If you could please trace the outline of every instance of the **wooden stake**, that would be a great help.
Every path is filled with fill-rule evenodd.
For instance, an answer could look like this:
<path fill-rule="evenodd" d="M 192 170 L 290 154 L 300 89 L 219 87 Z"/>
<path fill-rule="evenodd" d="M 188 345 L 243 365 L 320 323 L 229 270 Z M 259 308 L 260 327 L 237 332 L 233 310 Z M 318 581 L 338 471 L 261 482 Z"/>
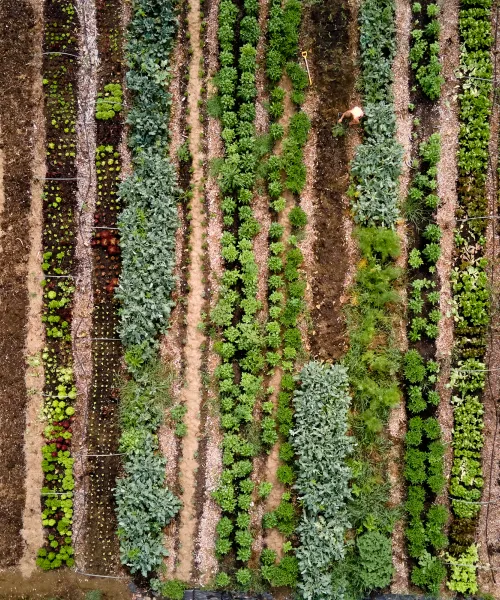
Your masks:
<path fill-rule="evenodd" d="M 309 77 L 309 83 L 312 87 L 312 80 L 309 67 L 307 58 L 308 52 L 309 51 L 302 51 L 301 53 L 303 58 L 304 58 L 308 75 Z"/>

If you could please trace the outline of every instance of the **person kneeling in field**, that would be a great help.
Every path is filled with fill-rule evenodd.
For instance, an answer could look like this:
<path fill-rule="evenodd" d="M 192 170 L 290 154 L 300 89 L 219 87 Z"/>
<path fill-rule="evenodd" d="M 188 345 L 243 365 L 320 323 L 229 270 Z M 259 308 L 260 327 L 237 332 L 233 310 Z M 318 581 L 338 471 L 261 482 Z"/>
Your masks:
<path fill-rule="evenodd" d="M 351 126 L 360 124 L 360 120 L 364 115 L 363 111 L 360 107 L 356 106 L 351 109 L 343 113 L 339 120 L 338 119 L 338 123 L 342 123 L 343 119 L 351 118 L 350 125 Z"/>

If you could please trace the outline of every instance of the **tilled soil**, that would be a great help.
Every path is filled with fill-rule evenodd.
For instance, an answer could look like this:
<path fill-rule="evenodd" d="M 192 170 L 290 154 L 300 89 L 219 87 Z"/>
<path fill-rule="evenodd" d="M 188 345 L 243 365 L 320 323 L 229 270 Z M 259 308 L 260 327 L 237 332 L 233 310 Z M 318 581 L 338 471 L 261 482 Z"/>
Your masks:
<path fill-rule="evenodd" d="M 351 8 L 340 0 L 329 0 L 312 5 L 308 29 L 305 33 L 304 49 L 308 49 L 314 89 L 318 99 L 318 108 L 312 125 L 317 134 L 316 209 L 315 269 L 312 287 L 314 305 L 311 310 L 314 328 L 311 338 L 311 353 L 322 359 L 338 359 L 346 352 L 346 331 L 341 298 L 349 265 L 349 256 L 347 252 L 343 217 L 347 208 L 344 201 L 345 194 L 349 186 L 349 144 L 347 136 L 333 137 L 332 128 L 341 113 L 350 108 L 355 92 L 355 58 L 357 51 L 357 42 L 350 34 L 350 23 L 353 17 Z"/>
<path fill-rule="evenodd" d="M 0 5 L 0 123 L 4 160 L 4 206 L 0 222 L 1 239 L 0 270 L 0 355 L 3 359 L 0 374 L 0 425 L 2 429 L 0 446 L 0 567 L 14 566 L 21 557 L 23 546 L 21 535 L 23 509 L 25 504 L 24 476 L 25 472 L 24 447 L 25 413 L 27 398 L 25 382 L 24 355 L 28 301 L 26 278 L 30 242 L 28 237 L 33 153 L 32 89 L 35 75 L 33 39 L 39 39 L 33 33 L 35 19 L 32 5 L 27 0 L 4 0 Z"/>

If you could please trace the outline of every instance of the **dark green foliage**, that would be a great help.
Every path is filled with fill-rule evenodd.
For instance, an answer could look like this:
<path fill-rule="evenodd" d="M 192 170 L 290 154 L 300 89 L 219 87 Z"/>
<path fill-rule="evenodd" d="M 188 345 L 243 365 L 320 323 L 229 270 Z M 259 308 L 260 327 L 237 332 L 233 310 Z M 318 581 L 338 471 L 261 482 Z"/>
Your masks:
<path fill-rule="evenodd" d="M 477 550 L 474 532 L 480 507 L 479 502 L 483 485 L 483 475 L 481 465 L 481 449 L 483 445 L 483 412 L 482 397 L 485 384 L 484 370 L 485 338 L 489 324 L 491 299 L 488 280 L 484 233 L 489 212 L 486 190 L 486 178 L 489 162 L 490 118 L 492 106 L 493 64 L 491 58 L 492 37 L 491 0 L 469 0 L 460 6 L 459 29 L 461 45 L 460 66 L 463 84 L 459 94 L 460 122 L 458 161 L 458 204 L 457 217 L 474 220 L 460 222 L 455 235 L 457 254 L 452 280 L 453 300 L 452 310 L 455 322 L 455 343 L 451 379 L 453 391 L 454 417 L 452 478 L 450 488 L 454 518 L 450 531 L 450 554 L 446 556 L 453 565 L 448 586 L 453 591 L 466 595 L 475 594 L 478 589 L 476 578 Z"/>
<path fill-rule="evenodd" d="M 273 562 L 270 564 L 271 556 L 269 555 L 265 556 L 263 561 L 263 556 L 266 550 L 263 550 L 261 557 L 263 564 L 261 568 L 261 574 L 264 580 L 268 581 L 273 587 L 288 587 L 293 589 L 297 586 L 298 570 L 297 557 L 289 555 L 284 556 L 278 564 L 274 564 L 275 558 L 273 558 Z"/>
<path fill-rule="evenodd" d="M 446 546 L 447 540 L 443 533 L 443 528 L 448 516 L 445 507 L 430 504 L 443 489 L 445 484 L 443 469 L 444 448 L 440 441 L 441 431 L 438 421 L 433 414 L 440 401 L 439 393 L 433 388 L 436 383 L 439 366 L 433 360 L 425 361 L 420 353 L 425 347 L 434 352 L 441 314 L 438 307 L 440 291 L 436 288 L 435 266 L 440 254 L 441 228 L 436 224 L 434 212 L 439 202 L 439 197 L 429 203 L 430 192 L 437 188 L 437 165 L 440 159 L 440 136 L 436 132 L 419 145 L 419 160 L 415 160 L 416 171 L 409 191 L 406 208 L 406 216 L 411 219 L 414 226 L 412 240 L 416 246 L 409 252 L 409 264 L 412 269 L 419 270 L 418 276 L 411 273 L 408 294 L 408 307 L 411 319 L 408 329 L 410 349 L 405 355 L 404 372 L 406 383 L 407 408 L 410 415 L 406 444 L 404 475 L 410 484 L 406 509 L 409 516 L 405 531 L 408 553 L 415 561 L 411 574 L 412 582 L 421 586 L 428 592 L 436 593 L 445 575 L 445 570 L 437 552 Z M 410 416 L 421 413 L 422 417 Z"/>
<path fill-rule="evenodd" d="M 418 351 L 414 349 L 412 349 L 405 354 L 404 361 L 404 374 L 406 379 L 412 384 L 422 383 L 424 380 L 426 371 L 423 359 Z"/>
<path fill-rule="evenodd" d="M 391 541 L 385 536 L 378 532 L 368 532 L 357 538 L 357 545 L 360 559 L 359 563 L 361 568 L 360 577 L 366 589 L 369 590 L 386 587 L 390 582 L 393 574 Z"/>
<path fill-rule="evenodd" d="M 307 215 L 300 207 L 296 206 L 290 211 L 289 216 L 290 223 L 297 228 L 303 228 L 307 223 Z"/>
<path fill-rule="evenodd" d="M 412 40 L 409 58 L 411 66 L 415 74 L 417 82 L 425 95 L 432 100 L 438 99 L 441 91 L 441 87 L 444 82 L 441 72 L 441 65 L 439 61 L 439 37 L 440 27 L 438 18 L 439 12 L 439 6 L 436 4 L 427 4 L 427 11 L 413 11 L 416 16 L 413 23 L 414 27 L 411 33 Z"/>

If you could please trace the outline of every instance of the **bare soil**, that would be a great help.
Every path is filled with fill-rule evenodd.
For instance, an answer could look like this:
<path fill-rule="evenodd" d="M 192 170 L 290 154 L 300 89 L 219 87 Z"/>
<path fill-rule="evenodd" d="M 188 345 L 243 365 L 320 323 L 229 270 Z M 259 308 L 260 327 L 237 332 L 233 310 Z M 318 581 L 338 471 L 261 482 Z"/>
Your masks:
<path fill-rule="evenodd" d="M 436 342 L 436 356 L 441 366 L 440 379 L 438 385 L 440 400 L 437 416 L 441 428 L 443 441 L 445 445 L 444 474 L 448 481 L 452 462 L 452 449 L 451 445 L 453 424 L 453 412 L 451 404 L 451 389 L 446 385 L 449 381 L 453 343 L 453 318 L 451 314 L 451 290 L 450 275 L 453 258 L 455 217 L 457 202 L 457 164 L 456 159 L 459 129 L 457 95 L 459 84 L 455 76 L 455 71 L 459 65 L 458 0 L 452 0 L 443 4 L 440 15 L 441 28 L 440 43 L 444 83 L 439 104 L 439 131 L 441 138 L 441 156 L 437 174 L 438 192 L 441 203 L 437 213 L 437 222 L 442 230 L 441 247 L 441 255 L 437 265 L 437 271 L 440 284 L 440 309 L 441 313 L 440 332 Z M 437 501 L 449 507 L 449 494 L 447 486 Z"/>
<path fill-rule="evenodd" d="M 0 532 L 0 567 L 14 566 L 21 558 L 24 543 L 21 534 L 25 504 L 25 457 L 24 453 L 27 398 L 24 366 L 28 301 L 27 272 L 30 243 L 28 237 L 31 202 L 31 184 L 33 173 L 33 84 L 36 76 L 33 41 L 39 39 L 35 34 L 35 12 L 27 0 L 6 0 L 0 4 L 0 122 L 4 160 L 4 175 L 3 179 L 4 199 L 0 225 L 2 248 L 0 264 L 0 355 L 3 361 L 0 376 L 0 424 L 2 431 L 0 442 Z"/>
<path fill-rule="evenodd" d="M 176 234 L 175 263 L 174 274 L 177 283 L 172 296 L 176 303 L 170 315 L 169 328 L 163 337 L 160 348 L 161 359 L 164 364 L 169 366 L 174 374 L 171 391 L 174 406 L 181 402 L 185 366 L 184 351 L 186 324 L 186 304 L 188 265 L 189 253 L 187 248 L 189 239 L 187 219 L 188 205 L 185 201 L 177 204 L 177 212 L 179 224 Z M 179 150 L 188 139 L 186 132 L 186 98 L 187 83 L 185 78 L 188 74 L 189 60 L 189 44 L 186 37 L 187 29 L 187 3 L 183 2 L 180 8 L 179 23 L 175 45 L 172 56 L 172 78 L 169 88 L 172 102 L 169 125 L 170 145 L 169 152 L 171 162 L 177 169 L 179 186 L 185 191 L 189 188 L 191 177 L 189 170 L 192 161 L 180 161 Z M 166 418 L 159 431 L 160 450 L 167 459 L 166 468 L 166 484 L 175 493 L 180 493 L 179 483 L 178 460 L 181 444 L 171 420 Z M 167 576 L 172 575 L 175 569 L 177 546 L 178 520 L 173 520 L 165 530 L 164 544 L 168 554 L 164 561 Z"/>
<path fill-rule="evenodd" d="M 83 529 L 85 521 L 86 499 L 84 476 L 85 462 L 82 455 L 86 453 L 86 433 L 92 372 L 92 346 L 91 337 L 93 304 L 92 275 L 92 250 L 90 245 L 96 197 L 95 156 L 95 126 L 94 115 L 96 96 L 96 78 L 97 58 L 95 9 L 93 3 L 82 0 L 77 0 L 76 5 L 80 25 L 78 39 L 80 60 L 78 74 L 78 112 L 76 126 L 77 143 L 76 148 L 76 162 L 78 182 L 76 196 L 76 233 L 75 256 L 77 263 L 76 283 L 73 301 L 73 310 L 72 333 L 75 383 L 78 395 L 75 409 L 77 417 L 73 442 L 73 453 L 79 456 L 75 464 L 74 540 L 76 565 L 80 568 L 86 568 L 84 557 L 84 541 L 87 532 Z"/>
<path fill-rule="evenodd" d="M 29 578 L 23 578 L 19 576 L 19 572 L 11 570 L 0 573 L 0 600 L 52 600 L 56 597 L 60 600 L 84 600 L 85 594 L 91 590 L 102 590 L 104 600 L 130 600 L 132 596 L 125 580 L 107 579 L 86 577 L 71 570 L 66 569 L 48 572 L 35 571 Z"/>
<path fill-rule="evenodd" d="M 218 571 L 218 562 L 215 552 L 216 527 L 221 515 L 220 507 L 213 499 L 211 495 L 218 485 L 222 467 L 222 454 L 221 447 L 222 437 L 217 400 L 218 394 L 215 381 L 209 380 L 204 383 L 205 402 L 202 413 L 202 423 L 203 437 L 200 441 L 200 457 L 204 485 L 199 500 L 199 517 L 195 556 L 196 576 L 200 585 L 207 585 Z M 204 136 L 206 160 L 205 173 L 205 208 L 207 215 L 207 227 L 206 234 L 207 254 L 205 263 L 207 267 L 207 311 L 213 308 L 217 302 L 219 281 L 223 271 L 220 243 L 223 228 L 219 189 L 215 178 L 210 175 L 210 165 L 214 158 L 223 157 L 223 147 L 220 132 L 221 126 L 218 120 L 207 115 Z M 205 18 L 207 23 L 204 41 L 204 62 L 205 66 L 207 95 L 212 93 L 211 79 L 218 68 L 217 57 L 218 0 L 212 0 L 204 3 Z M 212 374 L 220 362 L 220 356 L 213 351 L 214 340 L 209 337 L 204 366 L 207 374 Z"/>
<path fill-rule="evenodd" d="M 43 423 L 39 417 L 43 405 L 44 371 L 41 353 L 44 343 L 44 332 L 42 320 L 42 292 L 40 283 L 43 278 L 42 263 L 42 223 L 43 209 L 42 196 L 45 173 L 45 126 L 43 117 L 42 60 L 41 50 L 42 42 L 43 5 L 39 0 L 32 0 L 37 26 L 33 33 L 33 45 L 39 50 L 35 52 L 34 61 L 38 76 L 34 78 L 33 85 L 34 109 L 33 113 L 34 127 L 34 147 L 33 178 L 31 186 L 31 207 L 29 229 L 29 238 L 31 242 L 27 268 L 28 273 L 27 282 L 29 305 L 25 354 L 28 366 L 25 373 L 25 380 L 29 398 L 26 414 L 25 447 L 26 477 L 26 501 L 24 509 L 22 534 L 25 544 L 19 567 L 23 577 L 29 577 L 34 570 L 37 551 L 43 544 L 43 532 L 41 511 L 40 492 L 43 482 L 43 473 L 41 468 L 43 437 Z"/>
<path fill-rule="evenodd" d="M 184 581 L 190 581 L 193 565 L 197 523 L 196 490 L 199 463 L 197 459 L 198 439 L 200 432 L 200 415 L 202 395 L 201 367 L 202 361 L 202 347 L 205 337 L 198 327 L 205 304 L 202 263 L 203 259 L 203 247 L 204 214 L 202 192 L 203 167 L 199 164 L 205 160 L 200 148 L 200 142 L 202 129 L 199 118 L 200 112 L 198 104 L 202 82 L 199 76 L 200 61 L 202 54 L 200 47 L 200 7 L 199 0 L 191 0 L 188 18 L 188 29 L 192 46 L 192 53 L 189 71 L 188 100 L 189 111 L 188 122 L 191 128 L 189 136 L 189 146 L 193 161 L 193 197 L 191 201 L 191 243 L 189 289 L 186 318 L 187 322 L 185 354 L 185 386 L 181 397 L 187 409 L 185 417 L 187 432 L 182 445 L 182 455 L 179 466 L 182 507 L 180 518 L 178 562 L 176 566 L 175 576 Z"/>
<path fill-rule="evenodd" d="M 311 337 L 311 353 L 321 359 L 338 359 L 345 353 L 347 346 L 343 305 L 343 291 L 349 266 L 345 230 L 345 195 L 349 185 L 349 144 L 347 136 L 333 137 L 331 130 L 342 112 L 350 108 L 355 96 L 355 63 L 357 52 L 357 44 L 351 33 L 351 20 L 356 17 L 351 6 L 340 0 L 329 0 L 313 4 L 303 39 L 303 48 L 307 49 L 314 89 L 318 100 L 318 106 L 312 126 L 317 137 L 316 206 L 315 239 L 314 243 L 315 263 L 314 277 L 311 283 L 314 304 L 312 308 L 313 330 Z"/>

